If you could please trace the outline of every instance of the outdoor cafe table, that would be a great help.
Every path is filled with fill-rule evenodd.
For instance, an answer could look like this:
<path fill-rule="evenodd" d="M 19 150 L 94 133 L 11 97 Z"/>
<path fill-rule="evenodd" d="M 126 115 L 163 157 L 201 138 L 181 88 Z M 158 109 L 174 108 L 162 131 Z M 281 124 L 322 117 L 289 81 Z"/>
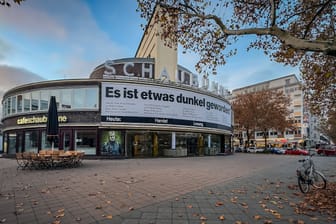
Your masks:
<path fill-rule="evenodd" d="M 17 162 L 18 164 L 18 168 L 24 169 L 28 168 L 29 169 L 43 169 L 56 168 L 60 167 L 61 168 L 65 168 L 76 167 L 82 164 L 82 160 L 84 153 L 73 151 L 64 152 L 60 153 L 59 151 L 46 151 L 48 152 L 43 151 L 43 153 L 32 153 L 34 152 L 18 153 L 16 155 Z"/>

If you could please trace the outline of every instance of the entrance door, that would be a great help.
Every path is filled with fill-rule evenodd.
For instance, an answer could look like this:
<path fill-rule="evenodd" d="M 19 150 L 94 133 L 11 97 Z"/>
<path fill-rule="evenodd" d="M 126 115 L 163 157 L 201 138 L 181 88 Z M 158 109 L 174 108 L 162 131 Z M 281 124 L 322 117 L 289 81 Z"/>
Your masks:
<path fill-rule="evenodd" d="M 187 148 L 188 156 L 192 156 L 199 155 L 198 149 L 197 145 L 198 147 L 197 141 L 197 137 L 188 137 L 186 143 L 187 141 Z"/>
<path fill-rule="evenodd" d="M 72 144 L 71 140 L 72 138 L 71 131 L 69 130 L 65 131 L 61 131 L 61 135 L 60 133 L 61 139 L 61 143 L 62 141 L 61 147 L 64 151 L 68 151 L 72 149 L 71 142 Z"/>
<path fill-rule="evenodd" d="M 129 132 L 127 133 L 128 151 L 128 156 L 133 157 L 152 157 L 153 155 L 153 133 L 149 132 Z"/>

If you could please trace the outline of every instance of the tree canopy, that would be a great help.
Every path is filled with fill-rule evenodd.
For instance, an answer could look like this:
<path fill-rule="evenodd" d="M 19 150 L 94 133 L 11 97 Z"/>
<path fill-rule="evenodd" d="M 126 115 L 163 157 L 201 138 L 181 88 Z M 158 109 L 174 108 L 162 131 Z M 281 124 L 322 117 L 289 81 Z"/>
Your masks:
<path fill-rule="evenodd" d="M 237 131 L 246 131 L 249 142 L 250 134 L 256 131 L 260 131 L 264 132 L 265 144 L 266 147 L 267 133 L 270 130 L 274 130 L 282 132 L 288 128 L 292 128 L 292 122 L 290 118 L 289 104 L 290 100 L 283 92 L 274 90 L 264 90 L 262 91 L 254 92 L 240 95 L 236 96 L 232 103 L 234 114 L 234 121 L 238 126 Z"/>
<path fill-rule="evenodd" d="M 10 7 L 11 5 L 10 1 L 8 0 L 0 0 L 0 5 Z M 12 0 L 13 2 L 20 5 L 24 0 Z"/>
<path fill-rule="evenodd" d="M 162 0 L 158 1 L 146 0 L 138 0 L 141 16 L 147 19 L 151 19 L 154 10 L 159 2 L 161 12 L 153 18 L 163 28 L 160 35 L 168 43 L 178 43 L 184 48 L 199 54 L 200 59 L 196 66 L 196 70 L 201 73 L 207 71 L 215 73 L 218 66 L 226 63 L 227 57 L 233 56 L 237 51 L 234 45 L 242 36 L 255 35 L 255 39 L 251 41 L 247 50 L 253 48 L 261 50 L 273 60 L 289 65 L 300 67 L 306 99 L 310 100 L 310 107 L 315 114 L 325 113 L 329 108 L 336 108 L 336 80 L 335 71 L 336 47 L 335 31 L 336 19 L 336 0 L 285 1 L 281 0 L 219 0 L 215 1 L 209 0 Z"/>

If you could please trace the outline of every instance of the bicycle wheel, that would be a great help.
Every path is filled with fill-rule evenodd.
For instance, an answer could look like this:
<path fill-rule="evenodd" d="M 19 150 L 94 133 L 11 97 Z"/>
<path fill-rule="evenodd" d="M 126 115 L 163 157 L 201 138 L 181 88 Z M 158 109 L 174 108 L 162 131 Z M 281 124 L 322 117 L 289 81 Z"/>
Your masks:
<path fill-rule="evenodd" d="M 299 177 L 298 175 L 298 182 L 299 188 L 302 193 L 307 193 L 309 191 L 310 187 L 309 183 L 300 175 Z"/>
<path fill-rule="evenodd" d="M 325 189 L 326 187 L 326 182 L 327 182 L 325 177 L 324 176 L 321 172 L 315 170 L 313 174 L 313 178 L 312 183 L 313 187 L 320 189 Z"/>

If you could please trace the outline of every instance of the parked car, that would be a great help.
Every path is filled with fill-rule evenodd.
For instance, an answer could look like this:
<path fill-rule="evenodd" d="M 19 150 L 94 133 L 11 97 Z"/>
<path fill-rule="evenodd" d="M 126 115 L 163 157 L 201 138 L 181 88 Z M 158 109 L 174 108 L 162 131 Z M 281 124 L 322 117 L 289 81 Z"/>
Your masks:
<path fill-rule="evenodd" d="M 328 156 L 332 155 L 336 155 L 336 146 L 326 145 L 321 145 L 323 146 L 319 146 L 321 147 L 317 149 L 317 154 L 322 155 Z"/>
<path fill-rule="evenodd" d="M 239 146 L 235 147 L 235 152 L 242 152 L 243 151 L 242 147 L 237 147 Z"/>
<path fill-rule="evenodd" d="M 272 148 L 271 152 L 275 154 L 285 154 L 286 150 L 282 148 L 278 148 L 274 147 L 276 148 Z"/>
<path fill-rule="evenodd" d="M 308 151 L 304 149 L 300 149 L 298 148 L 296 149 L 287 149 L 285 152 L 285 154 L 290 155 L 309 155 Z"/>
<path fill-rule="evenodd" d="M 248 149 L 247 147 L 247 152 L 257 153 L 258 152 L 262 152 L 265 150 L 263 148 L 249 147 Z"/>

